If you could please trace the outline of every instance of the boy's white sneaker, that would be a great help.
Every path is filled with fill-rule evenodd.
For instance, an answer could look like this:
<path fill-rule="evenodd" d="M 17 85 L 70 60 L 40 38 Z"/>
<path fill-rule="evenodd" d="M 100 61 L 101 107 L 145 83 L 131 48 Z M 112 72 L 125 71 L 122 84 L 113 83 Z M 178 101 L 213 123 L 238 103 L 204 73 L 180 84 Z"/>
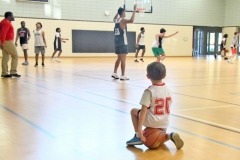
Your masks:
<path fill-rule="evenodd" d="M 49 60 L 52 62 L 54 62 L 54 59 L 52 58 Z"/>
<path fill-rule="evenodd" d="M 123 75 L 123 76 L 120 77 L 120 80 L 127 80 L 131 79 L 127 77 Z"/>
<path fill-rule="evenodd" d="M 60 63 L 61 61 L 58 59 L 56 59 L 54 60 Z"/>
<path fill-rule="evenodd" d="M 119 79 L 118 75 L 116 74 L 118 73 L 113 73 L 111 77 L 115 79 Z"/>

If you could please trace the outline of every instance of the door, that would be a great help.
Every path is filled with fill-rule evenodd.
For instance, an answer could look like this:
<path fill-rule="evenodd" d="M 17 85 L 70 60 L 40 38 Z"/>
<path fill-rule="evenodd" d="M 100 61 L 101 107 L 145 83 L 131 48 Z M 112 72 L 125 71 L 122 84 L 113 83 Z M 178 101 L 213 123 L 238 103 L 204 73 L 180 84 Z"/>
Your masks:
<path fill-rule="evenodd" d="M 196 30 L 194 33 L 194 54 L 200 55 L 201 53 L 202 55 L 203 50 L 202 46 L 203 48 L 203 31 L 199 30 Z"/>
<path fill-rule="evenodd" d="M 195 52 L 196 52 L 200 55 L 212 55 L 219 51 L 220 50 L 220 46 L 222 38 L 222 28 L 220 27 L 194 27 L 194 48 Z"/>

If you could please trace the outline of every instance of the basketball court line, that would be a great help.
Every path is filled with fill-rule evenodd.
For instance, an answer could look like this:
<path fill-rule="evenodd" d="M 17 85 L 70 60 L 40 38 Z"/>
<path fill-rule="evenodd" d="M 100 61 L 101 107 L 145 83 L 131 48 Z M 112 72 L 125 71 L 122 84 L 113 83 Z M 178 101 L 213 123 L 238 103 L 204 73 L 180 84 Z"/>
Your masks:
<path fill-rule="evenodd" d="M 203 120 L 196 118 L 180 114 L 176 113 L 171 113 L 172 116 L 173 114 L 173 116 L 189 120 L 204 124 L 206 124 L 210 126 L 211 126 L 225 130 L 233 132 L 238 133 L 240 134 L 240 129 L 238 129 L 233 127 L 229 127 L 225 125 L 217 124 L 219 123 L 214 123 L 209 121 Z"/>
<path fill-rule="evenodd" d="M 113 108 L 100 104 L 87 100 L 74 96 L 67 94 L 63 92 L 58 91 L 39 85 L 29 82 L 18 79 L 19 81 L 36 86 L 43 88 L 47 90 L 50 90 L 57 93 L 77 99 L 93 104 L 99 106 L 116 111 L 121 113 L 126 114 L 130 116 L 130 114 L 126 112 Z M 170 128 L 181 131 L 183 132 L 203 139 L 208 140 L 215 143 L 228 147 L 238 150 L 240 150 L 240 147 L 235 147 L 237 146 L 232 145 L 219 141 L 200 135 L 181 129 L 175 127 L 169 126 L 169 128 Z M 9 112 L 16 116 L 19 115 L 20 116 L 19 119 L 23 120 L 25 119 L 28 120 L 24 122 L 26 122 L 29 124 L 34 124 L 34 123 L 27 119 L 23 117 L 18 114 L 14 114 L 15 112 L 10 109 L 6 107 L 6 109 L 3 107 L 2 106 L 4 105 L 0 105 L 0 106 Z M 31 125 L 34 127 L 35 128 L 35 125 Z M 22 117 L 24 119 L 21 119 L 20 117 Z M 37 129 L 39 130 L 39 128 L 36 128 Z M 43 132 L 43 133 L 47 134 L 44 132 Z M 30 123 L 28 123 L 29 121 Z"/>
<path fill-rule="evenodd" d="M 17 113 L 16 112 L 1 104 L 0 103 L 0 107 L 3 109 L 4 109 L 12 114 L 21 120 L 25 122 L 34 128 L 43 133 L 49 137 L 55 140 L 59 141 L 56 136 L 44 129 L 36 124 L 32 122 L 26 118 Z M 89 156 L 81 152 L 77 149 L 75 148 L 71 148 L 73 152 L 77 153 L 78 154 L 82 157 L 87 158 L 93 160 L 92 158 L 89 158 Z M 63 145 L 65 145 L 64 143 Z"/>
<path fill-rule="evenodd" d="M 223 103 L 227 104 L 232 105 L 240 106 L 239 104 L 238 104 L 227 102 L 216 100 L 205 98 L 194 96 L 192 96 L 184 94 L 173 92 L 172 93 L 179 95 L 190 97 L 194 98 L 207 100 L 217 102 Z"/>
<path fill-rule="evenodd" d="M 52 138 L 53 139 L 57 138 L 56 137 L 56 136 L 49 132 L 44 129 L 36 124 L 25 118 L 19 114 L 15 112 L 7 107 L 1 104 L 0 103 L 0 107 L 4 109 L 20 119 L 28 124 L 34 128 L 38 130 L 48 136 Z"/>
<path fill-rule="evenodd" d="M 140 105 L 133 102 L 120 99 L 115 99 L 117 98 L 107 96 L 103 96 L 103 95 L 87 91 L 86 92 L 88 93 L 97 95 L 103 97 L 107 98 L 121 102 L 129 104 L 136 106 L 140 106 Z M 214 126 L 216 127 L 221 126 L 218 128 L 229 130 L 231 131 L 240 133 L 238 130 L 239 129 L 229 129 L 229 127 L 225 126 L 224 127 L 220 124 L 214 125 Z M 203 123 L 211 126 L 213 126 L 211 123 L 210 125 L 211 122 L 207 123 Z M 240 105 L 232 104 L 230 105 L 238 106 Z M 193 121 L 195 121 L 197 120 L 193 120 L 195 119 L 193 118 L 192 117 Z M 200 123 L 202 123 L 202 121 L 198 121 Z M 205 98 L 198 98 L 200 99 L 204 99 Z M 192 97 L 194 96 L 190 96 L 188 97 Z M 207 100 L 208 100 L 210 99 L 205 99 Z M 175 116 L 172 114 L 171 114 L 171 115 Z M 189 120 L 191 120 L 190 117 Z M 89 102 L 91 103 L 90 100 Z M 121 112 L 120 109 L 119 111 Z M 175 111 L 174 109 L 173 112 Z M 196 98 L 195 96 L 194 98 Z M 212 101 L 214 101 L 213 99 Z M 179 115 L 178 117 L 180 117 Z"/>
<path fill-rule="evenodd" d="M 240 129 L 235 128 L 226 126 L 224 125 L 219 124 L 203 120 L 194 118 L 195 117 L 190 117 L 186 118 L 185 115 L 180 114 L 176 113 L 172 113 L 175 111 L 179 111 L 192 110 L 204 109 L 213 108 L 217 108 L 230 107 L 232 107 L 230 106 L 235 107 L 240 105 L 227 105 L 225 106 L 208 107 L 207 107 L 192 109 L 173 110 L 170 111 L 172 111 L 170 115 L 175 116 L 186 119 L 201 123 L 212 126 L 223 129 L 234 132 L 239 133 L 240 133 Z M 116 98 L 105 96 L 100 94 L 94 93 L 87 91 L 87 93 L 89 93 L 103 97 L 107 98 L 121 102 L 129 104 L 140 107 L 142 105 L 133 102 L 120 99 L 116 99 Z"/>
<path fill-rule="evenodd" d="M 183 111 L 196 110 L 206 109 L 217 108 L 231 107 L 235 107 L 239 105 L 225 105 L 223 106 L 218 106 L 212 107 L 208 107 L 196 108 L 186 109 L 172 110 L 175 111 Z"/>
<path fill-rule="evenodd" d="M 109 80 L 107 80 L 99 78 L 92 77 L 79 74 L 74 74 L 66 72 L 64 72 L 56 70 L 48 69 L 49 70 L 62 73 L 66 73 L 71 75 L 84 77 L 89 78 L 96 79 L 109 82 L 114 82 L 119 81 L 115 79 Z M 237 83 L 223 83 L 221 84 L 208 84 L 200 85 L 199 86 L 211 85 L 217 85 L 232 84 L 239 84 Z M 127 83 L 124 84 L 130 85 L 132 86 L 146 89 L 146 87 L 139 86 Z M 181 86 L 169 86 L 172 87 L 179 87 L 194 86 L 198 86 L 199 85 L 197 85 L 185 85 Z M 136 80 L 132 80 L 130 81 L 134 81 Z M 138 82 L 140 80 L 139 78 Z M 191 78 L 193 77 L 188 77 Z M 116 82 L 119 83 L 121 82 Z M 25 76 L 27 76 L 26 74 Z M 110 75 L 109 77 L 111 77 Z M 196 78 L 198 78 L 197 76 Z"/>
<path fill-rule="evenodd" d="M 240 92 L 236 92 L 232 93 L 229 93 L 235 95 L 240 95 Z"/>

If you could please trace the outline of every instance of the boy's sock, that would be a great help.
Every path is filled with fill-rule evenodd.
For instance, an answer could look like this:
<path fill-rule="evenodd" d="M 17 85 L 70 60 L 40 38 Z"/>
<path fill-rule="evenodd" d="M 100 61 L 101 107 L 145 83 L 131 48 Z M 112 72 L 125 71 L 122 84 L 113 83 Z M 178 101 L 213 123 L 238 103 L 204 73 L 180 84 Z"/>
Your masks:
<path fill-rule="evenodd" d="M 143 57 L 139 58 L 142 59 L 143 59 Z"/>
<path fill-rule="evenodd" d="M 138 132 L 135 133 L 137 138 L 139 138 L 140 137 Z"/>
<path fill-rule="evenodd" d="M 137 58 L 133 59 L 136 60 L 137 60 Z"/>

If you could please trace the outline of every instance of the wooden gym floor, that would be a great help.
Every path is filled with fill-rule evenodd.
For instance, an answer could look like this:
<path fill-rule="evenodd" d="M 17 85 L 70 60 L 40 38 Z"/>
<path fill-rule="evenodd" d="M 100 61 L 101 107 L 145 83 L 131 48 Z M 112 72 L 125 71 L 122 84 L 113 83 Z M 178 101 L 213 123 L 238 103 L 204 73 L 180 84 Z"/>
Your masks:
<path fill-rule="evenodd" d="M 234 64 L 229 64 L 220 58 L 216 61 L 212 56 L 207 57 L 172 58 L 167 57 L 164 63 L 167 69 L 167 76 L 164 82 L 171 87 L 173 94 L 173 104 L 171 108 L 170 125 L 167 132 L 178 132 L 186 144 L 181 150 L 176 150 L 174 144 L 170 141 L 157 150 L 148 150 L 145 146 L 127 147 L 125 143 L 132 138 L 134 133 L 129 112 L 134 107 L 140 108 L 139 101 L 144 90 L 150 85 L 150 81 L 146 78 L 146 67 L 154 58 L 145 58 L 145 62 L 134 63 L 132 58 L 128 57 L 126 73 L 131 79 L 127 81 L 114 80 L 110 77 L 112 73 L 115 58 L 62 58 L 62 63 L 50 63 L 49 58 L 46 59 L 46 67 L 33 68 L 34 59 L 30 59 L 30 66 L 21 66 L 23 59 L 19 60 L 18 72 L 23 76 L 18 79 L 0 79 L 0 160 L 146 160 L 169 160 L 173 159 L 180 160 L 240 160 L 240 62 L 236 59 Z"/>

